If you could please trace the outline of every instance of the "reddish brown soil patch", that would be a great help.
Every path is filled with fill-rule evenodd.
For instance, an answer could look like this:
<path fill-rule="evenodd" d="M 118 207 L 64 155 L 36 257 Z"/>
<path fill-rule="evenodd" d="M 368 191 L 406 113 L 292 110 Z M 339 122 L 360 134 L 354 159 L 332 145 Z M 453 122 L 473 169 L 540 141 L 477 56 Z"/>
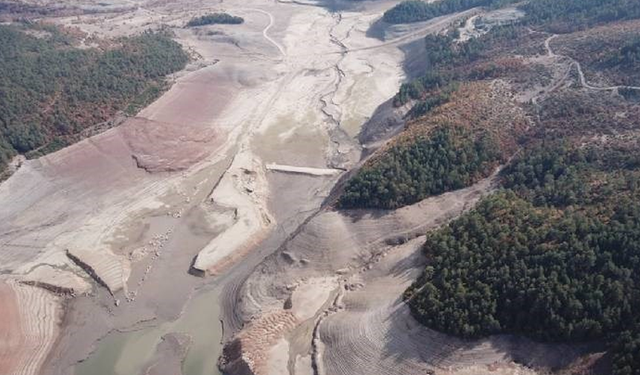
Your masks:
<path fill-rule="evenodd" d="M 139 167 L 151 172 L 184 170 L 207 156 L 214 150 L 223 144 L 224 138 L 214 127 L 207 128 L 192 124 L 165 123 L 137 118 L 128 122 L 122 130 L 132 153 L 134 159 Z"/>
<path fill-rule="evenodd" d="M 19 362 L 19 357 L 20 347 L 23 342 L 20 326 L 20 322 L 19 311 L 16 299 L 12 289 L 6 284 L 0 282 L 0 310 L 0 373 L 5 374 L 12 374 Z"/>

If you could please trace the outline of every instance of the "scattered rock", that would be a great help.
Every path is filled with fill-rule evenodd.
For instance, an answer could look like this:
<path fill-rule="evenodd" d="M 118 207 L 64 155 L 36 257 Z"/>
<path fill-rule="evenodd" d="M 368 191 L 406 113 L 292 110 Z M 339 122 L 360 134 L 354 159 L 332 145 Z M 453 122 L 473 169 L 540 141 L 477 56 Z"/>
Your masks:
<path fill-rule="evenodd" d="M 292 254 L 286 251 L 285 251 L 281 253 L 281 255 L 286 262 L 290 264 L 292 264 L 296 262 L 296 257 Z"/>
<path fill-rule="evenodd" d="M 290 310 L 293 306 L 293 304 L 291 296 L 285 300 L 283 307 L 283 309 L 288 310 Z"/>

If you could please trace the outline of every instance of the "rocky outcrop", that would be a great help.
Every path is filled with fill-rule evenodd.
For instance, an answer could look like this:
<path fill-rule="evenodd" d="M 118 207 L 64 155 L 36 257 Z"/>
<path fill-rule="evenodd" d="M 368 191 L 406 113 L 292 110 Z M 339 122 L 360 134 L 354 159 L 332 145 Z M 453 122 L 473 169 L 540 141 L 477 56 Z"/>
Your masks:
<path fill-rule="evenodd" d="M 87 292 L 92 288 L 85 278 L 79 276 L 72 270 L 68 268 L 63 268 L 46 265 L 41 265 L 31 270 L 28 274 L 17 278 L 20 282 L 26 285 L 42 288 L 52 293 L 62 297 L 72 297 Z"/>
<path fill-rule="evenodd" d="M 291 311 L 278 311 L 266 315 L 248 324 L 241 334 L 237 336 L 231 341 L 224 346 L 222 355 L 219 362 L 219 367 L 223 372 L 238 375 L 269 375 L 268 364 L 269 357 L 268 352 L 284 334 L 298 323 L 296 316 Z"/>
<path fill-rule="evenodd" d="M 77 265 L 81 268 L 100 285 L 108 289 L 112 294 L 119 290 L 126 288 L 126 282 L 130 273 L 130 266 L 125 260 L 108 251 L 89 251 L 67 250 L 67 256 Z"/>

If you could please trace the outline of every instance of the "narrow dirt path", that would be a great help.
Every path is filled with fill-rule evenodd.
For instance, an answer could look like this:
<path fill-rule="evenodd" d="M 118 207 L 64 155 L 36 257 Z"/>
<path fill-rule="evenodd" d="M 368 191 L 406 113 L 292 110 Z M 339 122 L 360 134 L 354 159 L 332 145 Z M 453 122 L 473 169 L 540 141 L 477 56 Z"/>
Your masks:
<path fill-rule="evenodd" d="M 262 33 L 265 39 L 275 46 L 279 51 L 282 57 L 286 57 L 287 55 L 284 48 L 276 41 L 269 36 L 268 32 L 275 22 L 274 16 L 270 13 L 266 11 L 260 9 L 254 8 L 237 8 L 235 9 L 257 12 L 263 14 L 269 17 L 269 24 L 263 29 Z"/>
<path fill-rule="evenodd" d="M 547 51 L 547 56 L 551 58 L 563 58 L 569 60 L 576 69 L 578 73 L 580 83 L 583 87 L 591 90 L 602 91 L 616 91 L 620 89 L 640 90 L 640 86 L 625 86 L 627 85 L 609 86 L 601 87 L 592 85 L 587 81 L 581 65 L 579 62 L 569 56 L 556 54 L 553 50 L 551 46 L 551 41 L 559 36 L 558 34 L 554 34 L 547 38 L 544 44 Z"/>

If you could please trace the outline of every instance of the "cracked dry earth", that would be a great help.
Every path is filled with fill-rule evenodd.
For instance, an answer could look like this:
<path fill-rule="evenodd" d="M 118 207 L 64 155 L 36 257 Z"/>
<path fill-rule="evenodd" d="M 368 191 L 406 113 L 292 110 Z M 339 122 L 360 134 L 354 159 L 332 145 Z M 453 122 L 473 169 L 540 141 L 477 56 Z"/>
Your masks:
<path fill-rule="evenodd" d="M 433 20 L 384 41 L 367 36 L 367 30 L 393 3 L 379 3 L 356 10 L 332 13 L 318 4 L 263 1 L 218 3 L 203 1 L 115 1 L 106 5 L 104 12 L 46 19 L 105 39 L 132 34 L 151 28 L 169 27 L 194 59 L 185 70 L 171 77 L 172 88 L 135 117 L 126 119 L 122 124 L 50 155 L 25 162 L 0 188 L 0 291 L 3 296 L 0 356 L 0 374 L 40 374 L 103 373 L 107 374 L 158 373 L 178 368 L 188 374 L 216 372 L 215 365 L 197 371 L 185 370 L 192 356 L 213 357 L 221 337 L 210 337 L 198 343 L 197 331 L 219 332 L 216 309 L 186 336 L 182 335 L 180 317 L 191 317 L 204 295 L 216 303 L 220 289 L 222 306 L 235 305 L 228 291 L 238 291 L 254 267 L 316 213 L 343 171 L 352 168 L 360 159 L 361 148 L 356 136 L 378 106 L 393 97 L 403 78 L 401 45 L 442 29 L 460 16 Z M 288 312 L 275 311 L 267 322 L 273 334 L 263 337 L 276 348 L 261 358 L 271 373 L 292 366 L 280 334 L 314 319 L 319 308 L 317 295 L 334 296 L 338 278 L 322 276 L 298 287 L 291 303 L 298 307 Z M 243 25 L 190 29 L 182 27 L 191 17 L 220 9 L 246 18 Z M 130 352 L 121 345 L 118 353 L 103 358 L 103 346 L 129 335 L 146 333 L 157 328 L 157 336 L 147 335 L 143 351 Z M 303 355 L 298 365 L 304 374 L 317 360 Z M 68 3 L 83 9 L 90 5 L 80 2 Z M 230 336 L 235 330 L 233 323 L 225 333 Z M 252 325 L 260 331 L 259 320 Z"/>
<path fill-rule="evenodd" d="M 576 358 L 581 348 L 543 345 L 507 336 L 465 343 L 430 331 L 413 321 L 399 296 L 419 272 L 421 235 L 466 210 L 492 189 L 495 175 L 470 187 L 390 212 L 336 211 L 322 205 L 342 175 L 360 164 L 362 149 L 358 136 L 367 124 L 380 124 L 391 135 L 403 124 L 387 106 L 403 79 L 403 46 L 444 29 L 457 20 L 479 13 L 475 10 L 393 30 L 382 40 L 367 36 L 371 27 L 394 2 L 369 3 L 334 13 L 313 2 L 232 1 L 219 2 L 199 1 L 113 1 L 108 12 L 48 20 L 103 37 L 115 37 L 166 26 L 195 58 L 185 70 L 171 77 L 174 86 L 154 103 L 119 126 L 40 159 L 26 161 L 0 188 L 0 294 L 5 302 L 0 308 L 0 374 L 105 374 L 217 374 L 216 359 L 222 350 L 221 366 L 227 374 L 483 374 L 529 374 L 533 371 L 515 362 L 538 367 L 563 364 Z M 245 18 L 245 24 L 190 29 L 182 27 L 192 17 L 220 9 Z M 384 144 L 385 135 L 376 134 L 375 144 Z"/>

